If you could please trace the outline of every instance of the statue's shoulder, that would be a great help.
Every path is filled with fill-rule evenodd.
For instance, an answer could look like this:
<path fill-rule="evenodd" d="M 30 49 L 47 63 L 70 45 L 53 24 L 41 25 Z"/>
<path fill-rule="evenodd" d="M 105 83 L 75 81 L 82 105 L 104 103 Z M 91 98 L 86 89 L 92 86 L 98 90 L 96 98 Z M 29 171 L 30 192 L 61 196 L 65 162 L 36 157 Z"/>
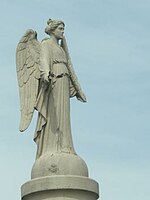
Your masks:
<path fill-rule="evenodd" d="M 44 38 L 41 42 L 42 43 L 49 43 L 50 42 L 50 38 L 46 37 L 48 38 Z"/>

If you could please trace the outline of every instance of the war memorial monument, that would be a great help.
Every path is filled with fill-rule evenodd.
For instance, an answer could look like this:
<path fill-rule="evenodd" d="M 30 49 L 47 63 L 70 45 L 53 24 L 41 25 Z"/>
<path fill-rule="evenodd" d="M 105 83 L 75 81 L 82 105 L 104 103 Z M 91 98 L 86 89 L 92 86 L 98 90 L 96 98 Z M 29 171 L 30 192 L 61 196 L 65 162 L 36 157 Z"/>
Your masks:
<path fill-rule="evenodd" d="M 48 19 L 45 32 L 49 36 L 40 42 L 37 39 L 37 32 L 31 29 L 27 30 L 19 42 L 17 47 L 16 56 L 17 75 L 19 88 L 21 117 L 20 124 L 20 132 L 25 131 L 29 126 L 35 109 L 38 112 L 36 128 L 35 129 L 34 140 L 37 146 L 36 158 L 31 171 L 31 180 L 23 184 L 21 188 L 21 199 L 24 200 L 95 200 L 99 198 L 99 187 L 96 181 L 88 177 L 88 169 L 86 164 L 83 159 L 78 156 L 73 145 L 70 120 L 70 98 L 75 97 L 82 102 L 86 102 L 86 98 L 79 83 L 73 67 L 64 34 L 65 23 L 60 20 L 54 20 Z"/>

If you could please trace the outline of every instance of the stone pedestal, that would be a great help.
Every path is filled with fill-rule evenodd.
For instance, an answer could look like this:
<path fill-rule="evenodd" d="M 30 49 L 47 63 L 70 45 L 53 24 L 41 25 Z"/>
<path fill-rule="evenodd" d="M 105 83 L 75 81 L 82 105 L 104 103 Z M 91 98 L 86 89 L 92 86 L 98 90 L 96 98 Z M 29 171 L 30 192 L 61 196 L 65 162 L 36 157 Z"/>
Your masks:
<path fill-rule="evenodd" d="M 66 153 L 57 153 L 53 154 L 49 152 L 49 153 L 43 155 L 38 159 L 34 163 L 31 174 L 31 180 L 25 183 L 21 188 L 21 192 L 22 200 L 97 200 L 99 196 L 98 183 L 92 179 L 88 178 L 88 169 L 86 164 L 83 159 L 81 159 L 78 155 L 74 154 Z"/>
<path fill-rule="evenodd" d="M 86 177 L 79 176 L 63 175 L 58 175 L 54 176 L 50 176 L 38 178 L 36 178 L 24 184 L 21 189 L 22 199 L 23 200 L 97 200 L 99 196 L 98 187 L 98 183 L 93 180 Z"/>
<path fill-rule="evenodd" d="M 68 175 L 83 176 L 88 177 L 88 168 L 84 160 L 77 155 L 75 154 L 66 153 L 60 152 L 62 153 L 55 153 L 53 154 L 49 152 L 44 154 L 39 158 L 37 159 L 36 160 L 32 168 L 31 177 L 31 179 L 33 179 L 41 177 L 57 175 Z"/>

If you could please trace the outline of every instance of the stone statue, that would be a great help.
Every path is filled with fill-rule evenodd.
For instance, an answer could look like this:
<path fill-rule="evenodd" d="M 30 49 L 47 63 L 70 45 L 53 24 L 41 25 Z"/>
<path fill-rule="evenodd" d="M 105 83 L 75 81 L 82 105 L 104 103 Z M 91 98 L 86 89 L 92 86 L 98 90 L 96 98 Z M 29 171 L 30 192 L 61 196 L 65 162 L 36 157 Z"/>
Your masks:
<path fill-rule="evenodd" d="M 51 37 L 45 39 L 40 42 L 37 39 L 37 33 L 32 30 L 28 30 L 21 39 L 17 47 L 16 58 L 17 72 L 19 88 L 21 113 L 20 131 L 25 131 L 31 122 L 34 110 L 38 110 L 38 116 L 34 139 L 37 145 L 37 155 L 31 171 L 31 179 L 22 185 L 21 190 L 21 199 L 24 200 L 54 200 L 67 200 L 81 200 L 79 199 L 96 200 L 99 196 L 99 192 L 98 183 L 88 177 L 88 168 L 84 160 L 77 155 L 73 146 L 70 121 L 70 98 L 75 96 L 82 102 L 86 102 L 86 97 L 82 91 L 79 83 L 74 71 L 69 54 L 66 41 L 64 35 L 64 29 L 65 25 L 63 21 L 49 19 L 45 31 Z"/>
<path fill-rule="evenodd" d="M 69 54 L 65 37 L 64 36 L 64 29 L 65 25 L 63 21 L 49 19 L 45 31 L 50 37 L 43 39 L 41 43 L 37 39 L 37 32 L 32 30 L 27 30 L 19 42 L 17 47 L 16 58 L 17 73 L 18 79 L 20 98 L 21 118 L 20 127 L 20 131 L 25 131 L 31 122 L 34 110 L 38 110 L 38 116 L 36 129 L 34 139 L 37 145 L 37 159 L 46 153 L 52 154 L 60 152 L 75 154 L 75 151 L 73 145 L 71 133 L 70 118 L 70 97 L 76 96 L 79 101 L 86 102 L 86 98 L 81 88 L 74 71 Z"/>

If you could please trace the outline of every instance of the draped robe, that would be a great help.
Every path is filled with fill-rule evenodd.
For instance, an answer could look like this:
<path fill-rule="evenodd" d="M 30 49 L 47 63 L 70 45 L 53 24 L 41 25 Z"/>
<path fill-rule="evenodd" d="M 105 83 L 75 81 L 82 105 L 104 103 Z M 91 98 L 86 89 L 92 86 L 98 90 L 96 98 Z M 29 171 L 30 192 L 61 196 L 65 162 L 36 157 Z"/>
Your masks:
<path fill-rule="evenodd" d="M 46 39 L 41 42 L 41 47 L 40 66 L 41 74 L 49 76 L 49 83 L 41 82 L 39 90 L 39 94 L 37 100 L 35 108 L 36 108 L 38 112 L 38 116 L 36 129 L 34 139 L 37 145 L 37 158 L 46 153 L 52 154 L 58 152 L 75 153 L 72 140 L 70 118 L 70 96 L 75 96 L 77 92 L 71 83 L 71 78 L 69 72 L 67 68 L 67 60 L 65 52 L 61 46 L 50 39 Z"/>

